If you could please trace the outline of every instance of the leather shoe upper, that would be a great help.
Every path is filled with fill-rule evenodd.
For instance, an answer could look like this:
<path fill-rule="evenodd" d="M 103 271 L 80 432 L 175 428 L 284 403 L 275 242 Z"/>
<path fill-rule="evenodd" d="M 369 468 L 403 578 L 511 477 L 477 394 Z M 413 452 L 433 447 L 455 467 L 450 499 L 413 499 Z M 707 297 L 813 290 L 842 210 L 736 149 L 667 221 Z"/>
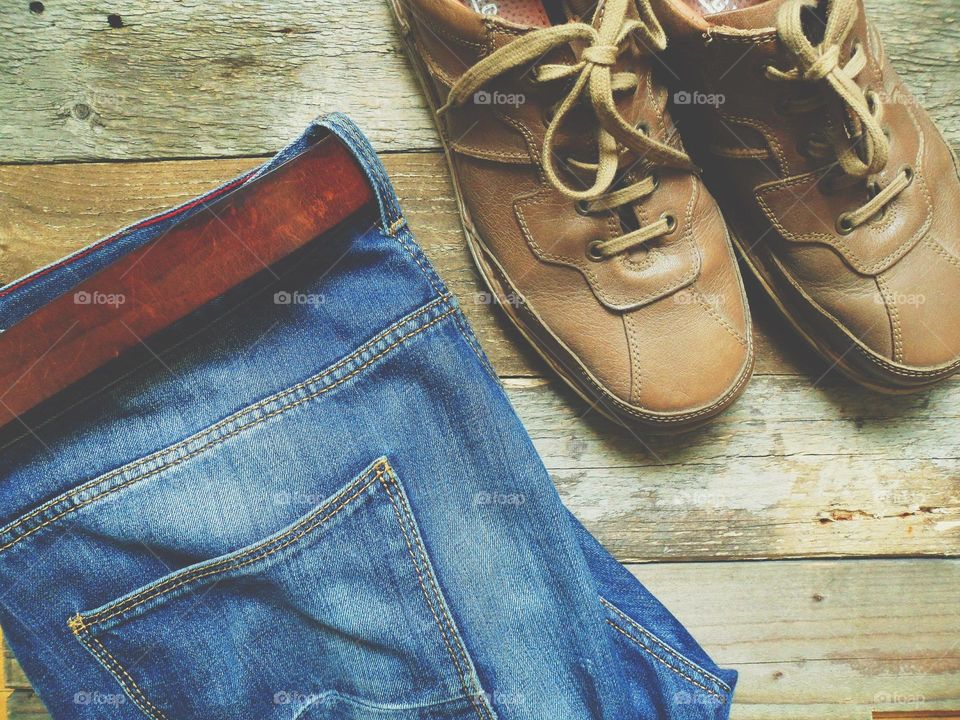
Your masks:
<path fill-rule="evenodd" d="M 700 164 L 746 255 L 799 326 L 833 361 L 850 365 L 855 377 L 869 384 L 901 389 L 942 379 L 957 369 L 960 359 L 960 184 L 952 151 L 890 65 L 875 27 L 866 19 L 862 0 L 774 0 L 704 17 L 680 0 L 655 0 L 671 41 L 667 61 L 677 75 L 675 92 L 684 138 Z"/>
<path fill-rule="evenodd" d="M 667 427 L 693 423 L 722 409 L 740 393 L 752 369 L 752 341 L 742 286 L 722 216 L 695 172 L 666 111 L 666 91 L 653 78 L 654 54 L 663 46 L 662 30 L 645 1 L 607 0 L 595 14 L 542 28 L 478 14 L 455 0 L 396 0 L 396 10 L 438 113 L 441 135 L 452 160 L 454 178 L 481 272 L 507 304 L 506 310 L 558 371 L 582 393 L 625 422 Z"/>

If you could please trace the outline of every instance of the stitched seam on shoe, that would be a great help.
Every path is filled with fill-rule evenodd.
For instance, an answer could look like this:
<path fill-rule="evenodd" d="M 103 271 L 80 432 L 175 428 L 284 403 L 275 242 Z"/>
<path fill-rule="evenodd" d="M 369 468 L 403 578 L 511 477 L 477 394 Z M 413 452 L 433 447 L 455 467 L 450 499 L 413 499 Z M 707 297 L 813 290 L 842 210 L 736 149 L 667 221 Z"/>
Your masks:
<path fill-rule="evenodd" d="M 633 402 L 638 402 L 642 391 L 644 378 L 634 357 L 634 347 L 639 346 L 631 313 L 624 313 L 622 317 L 628 340 L 627 339 L 630 374 L 630 394 L 629 399 Z"/>
<path fill-rule="evenodd" d="M 450 140 L 449 145 L 452 150 L 462 155 L 466 155 L 485 160 L 506 162 L 512 165 L 525 164 L 529 162 L 529 157 L 518 151 L 514 153 L 485 149 L 475 145 L 470 145 Z"/>
<path fill-rule="evenodd" d="M 445 612 L 439 592 L 425 559 L 427 555 L 417 535 L 411 544 L 410 534 L 415 528 L 409 508 L 403 507 L 402 512 L 390 488 L 390 484 L 398 491 L 399 486 L 391 469 L 388 465 L 386 472 L 390 479 L 379 478 L 387 494 L 395 513 L 425 599 L 436 622 L 446 645 L 452 661 L 460 677 L 463 689 L 469 698 L 478 718 L 492 720 L 487 708 L 478 704 L 477 693 L 479 689 L 473 682 L 468 680 L 467 674 L 460 662 L 469 668 L 470 662 L 456 632 L 449 615 Z M 434 597 L 431 601 L 424 579 L 425 574 L 434 592 Z M 416 544 L 420 557 L 419 564 L 412 544 Z M 409 531 L 405 525 L 405 521 L 411 526 Z M 440 619 L 439 615 L 444 615 L 444 621 Z M 425 565 L 421 572 L 420 563 Z M 455 651 L 453 645 L 457 646 Z"/>
<path fill-rule="evenodd" d="M 928 235 L 923 238 L 923 242 L 926 244 L 950 264 L 959 269 L 960 269 L 960 258 L 958 258 L 949 253 L 940 243 L 931 238 Z"/>
<path fill-rule="evenodd" d="M 70 619 L 70 627 L 80 642 L 101 662 L 120 684 L 127 694 L 144 713 L 155 720 L 166 720 L 165 715 L 154 705 L 149 700 L 121 663 L 115 659 L 100 641 L 88 632 L 79 615 Z"/>
<path fill-rule="evenodd" d="M 604 597 L 600 597 L 601 603 L 620 617 L 627 623 L 690 669 L 705 680 L 713 682 L 727 692 L 732 692 L 730 686 L 723 681 L 687 659 L 634 620 Z"/>
<path fill-rule="evenodd" d="M 920 187 L 927 210 L 926 219 L 911 239 L 900 243 L 892 252 L 869 267 L 857 268 L 863 273 L 874 274 L 896 259 L 908 253 L 927 233 L 932 224 L 933 205 L 924 177 L 922 162 L 926 144 L 925 135 L 913 111 L 909 106 L 904 106 L 919 136 L 918 149 L 914 163 L 915 173 L 914 184 Z M 859 265 L 859 258 L 843 238 L 824 233 L 796 234 L 786 229 L 766 201 L 764 195 L 767 191 L 783 189 L 807 182 L 814 177 L 816 173 L 810 173 L 785 181 L 775 181 L 755 187 L 755 196 L 770 222 L 784 238 L 797 242 L 821 240 L 826 244 L 839 248 L 845 252 L 845 257 L 853 258 Z"/>
<path fill-rule="evenodd" d="M 644 420 L 650 422 L 662 424 L 671 424 L 682 423 L 710 413 L 725 405 L 729 398 L 737 394 L 750 377 L 750 372 L 744 372 L 735 386 L 718 401 L 707 407 L 694 412 L 677 416 L 661 417 L 629 407 L 602 387 L 580 368 L 576 367 L 581 377 L 589 382 L 591 386 L 614 404 L 619 411 Z"/>
<path fill-rule="evenodd" d="M 619 625 L 610 619 L 606 619 L 607 623 L 652 657 L 676 674 L 719 700 L 725 703 L 726 699 L 715 691 L 686 674 L 663 659 L 640 641 Z"/>
<path fill-rule="evenodd" d="M 886 372 L 903 377 L 932 380 L 943 379 L 960 368 L 960 359 L 947 366 L 928 371 L 918 370 L 894 366 L 883 358 L 875 355 L 860 345 L 843 324 L 806 294 L 778 260 L 774 256 L 773 260 L 793 290 L 799 294 L 802 302 L 826 319 L 837 329 L 845 334 L 854 341 L 851 346 L 859 356 L 873 363 Z M 796 316 L 796 313 L 791 312 L 791 316 Z"/>
<path fill-rule="evenodd" d="M 807 183 L 815 176 L 812 172 L 786 181 L 778 181 L 757 187 L 756 196 L 768 219 L 774 227 L 783 237 L 794 242 L 813 241 L 817 240 L 842 250 L 851 258 L 858 259 L 857 255 L 845 240 L 841 237 L 821 232 L 798 234 L 791 231 L 784 226 L 777 215 L 766 200 L 765 194 L 769 191 L 776 191 Z M 885 266 L 894 259 L 907 253 L 912 246 L 908 241 L 899 245 L 885 257 L 878 260 L 872 265 L 860 268 L 862 272 L 873 274 Z M 930 222 L 929 215 L 927 220 L 921 228 L 919 232 L 925 233 L 929 227 Z M 921 171 L 917 169 L 917 179 L 920 179 Z"/>
<path fill-rule="evenodd" d="M 525 124 L 503 112 L 495 113 L 497 119 L 514 127 L 523 137 L 527 146 L 527 159 L 536 165 L 538 173 L 542 178 L 542 171 L 541 167 L 542 159 L 542 155 L 541 150 L 536 141 L 534 134 Z"/>
<path fill-rule="evenodd" d="M 790 171 L 790 165 L 783 149 L 770 126 L 755 119 L 747 117 L 734 115 L 727 113 L 719 112 L 720 117 L 728 123 L 743 125 L 751 128 L 760 133 L 777 159 L 780 172 L 785 175 L 789 175 Z"/>
<path fill-rule="evenodd" d="M 607 297 L 596 275 L 590 268 L 575 261 L 575 259 L 545 251 L 536 240 L 526 220 L 523 209 L 524 202 L 532 206 L 541 205 L 550 192 L 541 166 L 543 161 L 542 154 L 533 134 L 525 125 L 503 114 L 502 119 L 514 126 L 525 138 L 530 152 L 536 164 L 541 187 L 534 192 L 516 199 L 514 203 L 514 210 L 529 245 L 539 259 L 556 262 L 580 270 L 586 277 L 592 289 L 593 287 L 603 301 L 613 303 L 612 298 Z M 613 234 L 613 218 L 608 218 L 607 225 L 610 238 Z M 638 301 L 647 300 L 646 296 Z"/>
<path fill-rule="evenodd" d="M 566 267 L 575 268 L 583 273 L 590 283 L 591 289 L 605 303 L 615 306 L 619 304 L 605 292 L 596 274 L 585 265 L 570 258 L 545 251 L 535 239 L 525 218 L 522 206 L 523 201 L 533 206 L 540 204 L 549 190 L 542 183 L 540 189 L 533 193 L 517 199 L 514 203 L 514 210 L 524 232 L 525 238 L 538 258 L 558 263 Z M 697 263 L 693 263 L 689 271 L 677 281 L 665 283 L 656 289 L 641 296 L 632 299 L 631 303 L 643 303 L 659 296 L 673 288 L 683 287 L 695 278 L 700 268 Z M 695 247 L 692 237 L 692 225 L 682 241 Z M 688 203 L 686 218 L 690 215 L 691 207 Z"/>
<path fill-rule="evenodd" d="M 899 311 L 896 305 L 895 299 L 891 293 L 887 284 L 882 275 L 878 275 L 875 279 L 882 300 L 889 318 L 893 337 L 893 358 L 895 362 L 903 362 L 903 353 L 902 330 Z"/>
<path fill-rule="evenodd" d="M 452 307 L 427 323 L 414 329 L 354 370 L 304 397 L 290 402 L 222 435 L 215 435 L 214 431 L 223 425 L 294 391 L 312 385 L 335 368 L 331 368 L 319 375 L 241 411 L 194 436 L 136 463 L 134 468 L 153 458 L 172 452 L 205 435 L 214 434 L 213 439 L 173 461 L 140 475 L 136 475 L 81 502 L 73 505 L 37 526 L 25 531 L 0 547 L 1 552 L 11 547 L 30 535 L 75 511 L 121 489 L 175 466 L 232 437 L 249 428 L 323 394 L 355 376 L 404 342 L 454 313 Z M 48 503 L 47 508 L 69 500 L 85 490 L 132 469 L 124 467 L 84 485 L 62 497 Z M 358 351 L 349 358 L 363 353 Z M 365 345 L 364 350 L 369 349 L 369 345 Z M 35 510 L 31 516 L 37 516 Z"/>
<path fill-rule="evenodd" d="M 626 414 L 646 422 L 667 425 L 686 422 L 711 413 L 730 402 L 730 398 L 735 397 L 752 376 L 747 365 L 736 383 L 726 392 L 722 398 L 709 406 L 691 413 L 676 416 L 662 417 L 632 407 L 615 396 L 602 386 L 587 372 L 583 368 L 579 356 L 560 342 L 562 346 L 562 351 L 572 358 L 572 364 L 563 356 L 556 359 L 558 363 L 570 369 L 599 394 L 601 402 L 609 402 L 615 406 L 618 412 Z M 536 325 L 552 335 L 550 331 L 533 310 L 531 305 L 526 299 L 519 309 L 520 313 L 525 312 L 535 321 Z M 558 355 L 550 350 L 549 355 Z M 504 277 L 508 283 L 509 278 Z"/>
<path fill-rule="evenodd" d="M 747 343 L 745 336 L 737 331 L 733 326 L 713 305 L 709 303 L 704 295 L 697 288 L 691 288 L 691 293 L 696 296 L 697 300 L 707 311 L 709 315 L 715 319 L 724 329 L 736 339 L 741 346 L 746 347 Z"/>

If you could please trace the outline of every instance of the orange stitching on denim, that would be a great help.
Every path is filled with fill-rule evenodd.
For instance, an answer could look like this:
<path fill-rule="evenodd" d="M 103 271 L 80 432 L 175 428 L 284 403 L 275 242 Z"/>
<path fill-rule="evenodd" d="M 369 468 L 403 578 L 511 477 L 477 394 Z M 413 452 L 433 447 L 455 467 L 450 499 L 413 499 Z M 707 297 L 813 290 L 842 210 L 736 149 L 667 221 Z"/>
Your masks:
<path fill-rule="evenodd" d="M 460 664 L 460 660 L 468 664 L 464 648 L 455 640 L 458 636 L 443 608 L 436 586 L 426 564 L 422 572 L 418 562 L 423 562 L 426 555 L 422 545 L 416 537 L 414 540 L 421 559 L 418 561 L 404 519 L 413 527 L 409 511 L 399 507 L 390 489 L 390 484 L 399 492 L 399 486 L 391 469 L 388 465 L 385 475 L 380 477 L 380 481 L 384 488 L 391 503 L 410 555 L 425 600 L 434 618 L 455 667 L 460 677 L 463 690 L 470 699 L 478 717 L 490 717 L 487 709 L 478 704 L 475 695 L 476 688 L 471 689 L 472 683 L 468 682 L 466 673 Z M 428 577 L 434 590 L 434 598 L 432 602 L 424 581 L 424 574 Z M 434 603 L 436 602 L 445 621 L 441 621 Z M 458 644 L 456 652 L 451 643 Z M 449 639 L 448 632 L 452 634 L 454 640 Z"/>
<path fill-rule="evenodd" d="M 191 459 L 211 447 L 221 443 L 245 430 L 325 393 L 352 378 L 411 337 L 429 328 L 454 312 L 453 307 L 424 325 L 412 330 L 350 373 L 309 395 L 291 402 L 228 433 L 216 437 L 204 445 L 170 463 L 166 464 L 147 473 L 133 477 L 61 512 L 37 526 L 27 531 L 0 547 L 1 552 L 11 547 L 32 534 L 71 513 L 135 483 L 148 478 Z M 312 383 L 309 381 L 297 387 Z M 275 398 L 267 398 L 268 403 Z"/>
<path fill-rule="evenodd" d="M 406 224 L 406 219 L 403 217 L 401 217 L 393 223 L 388 229 L 388 233 L 392 236 L 401 228 Z"/>
<path fill-rule="evenodd" d="M 637 630 L 694 672 L 717 683 L 721 687 L 727 691 L 731 691 L 730 687 L 720 679 L 713 676 L 680 654 L 630 617 L 625 613 L 607 600 L 601 596 L 600 602 L 623 619 Z"/>
<path fill-rule="evenodd" d="M 99 660 L 106 666 L 108 670 L 117 680 L 138 707 L 146 714 L 155 720 L 166 720 L 164 715 L 146 696 L 124 667 L 112 655 L 100 641 L 89 633 L 79 615 L 70 619 L 69 625 L 80 642 Z M 96 643 L 96 648 L 90 643 Z"/>
<path fill-rule="evenodd" d="M 392 332 L 430 311 L 450 298 L 450 294 L 440 294 L 436 299 L 387 328 L 347 356 L 319 373 L 297 384 L 248 406 L 216 423 L 181 441 L 134 462 L 100 476 L 55 498 L 23 516 L 7 527 L 0 529 L 4 534 L 11 532 L 24 523 L 56 505 L 66 501 L 88 489 L 107 481 L 123 473 L 132 471 L 152 460 L 174 452 L 194 440 L 213 433 L 238 418 L 320 380 L 349 363 Z M 0 551 L 8 547 L 2 546 Z"/>
<path fill-rule="evenodd" d="M 83 622 L 98 625 L 116 616 L 125 614 L 142 604 L 173 591 L 182 586 L 210 576 L 239 569 L 253 563 L 258 562 L 302 539 L 347 507 L 380 478 L 385 471 L 385 463 L 379 463 L 338 493 L 332 500 L 297 523 L 280 536 L 254 546 L 236 556 L 232 556 L 194 570 L 181 573 L 142 590 L 116 605 L 80 618 Z M 341 500 L 342 496 L 352 491 L 365 480 L 364 485 L 348 498 Z M 282 540 L 283 542 L 265 552 L 260 552 Z M 330 506 L 338 502 L 337 506 L 331 510 Z M 375 470 L 376 476 L 369 478 Z"/>
<path fill-rule="evenodd" d="M 458 637 L 458 633 L 449 614 L 445 611 L 441 593 L 435 578 L 432 573 L 424 572 L 425 575 L 431 587 L 435 601 L 448 631 L 452 637 L 456 639 Z M 421 562 L 426 569 L 428 566 L 428 560 L 422 542 L 417 542 L 417 548 L 421 557 Z M 459 643 L 457 643 L 457 650 L 464 665 L 469 667 L 470 663 L 464 647 Z M 407 522 L 412 526 L 413 522 L 410 511 L 404 502 L 403 511 L 407 518 Z M 390 473 L 390 480 L 396 488 L 396 478 Z"/>
<path fill-rule="evenodd" d="M 630 633 L 608 618 L 606 622 L 612 627 L 626 637 L 640 648 L 646 652 L 676 674 L 726 704 L 726 699 L 718 693 L 705 685 L 692 678 L 675 667 L 656 654 L 649 648 Z"/>

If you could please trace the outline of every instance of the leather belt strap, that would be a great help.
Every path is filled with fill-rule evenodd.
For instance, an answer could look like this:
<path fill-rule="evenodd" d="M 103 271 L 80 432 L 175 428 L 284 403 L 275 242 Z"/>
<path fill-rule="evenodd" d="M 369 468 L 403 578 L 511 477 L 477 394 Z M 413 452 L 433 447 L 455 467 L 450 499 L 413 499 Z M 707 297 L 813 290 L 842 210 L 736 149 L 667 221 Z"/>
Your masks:
<path fill-rule="evenodd" d="M 283 165 L 217 199 L 155 239 L 121 257 L 100 272 L 55 298 L 0 335 L 0 427 L 139 343 L 300 248 L 369 204 L 374 199 L 365 174 L 351 152 L 331 134 Z"/>

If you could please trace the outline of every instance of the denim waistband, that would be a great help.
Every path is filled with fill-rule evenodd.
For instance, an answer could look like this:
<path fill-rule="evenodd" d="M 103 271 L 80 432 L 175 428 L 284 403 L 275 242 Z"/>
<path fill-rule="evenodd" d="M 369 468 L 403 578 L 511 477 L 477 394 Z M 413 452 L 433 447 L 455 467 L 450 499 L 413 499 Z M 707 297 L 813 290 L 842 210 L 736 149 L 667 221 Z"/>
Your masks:
<path fill-rule="evenodd" d="M 232 179 L 196 198 L 125 227 L 0 288 L 0 332 L 19 322 L 51 300 L 65 293 L 103 269 L 122 256 L 155 240 L 175 225 L 203 209 L 210 203 L 273 170 L 305 150 L 325 132 L 329 132 L 341 140 L 354 156 L 368 178 L 377 200 L 380 220 L 385 233 L 394 236 L 405 226 L 405 219 L 384 167 L 367 139 L 353 121 L 343 113 L 332 113 L 317 118 L 295 139 L 264 164 Z"/>
<path fill-rule="evenodd" d="M 66 457 L 77 447 L 114 442 L 114 456 L 77 461 L 76 480 L 110 471 L 110 466 L 141 458 L 224 419 L 243 408 L 296 386 L 325 368 L 350 357 L 405 319 L 416 318 L 416 326 L 443 321 L 457 327 L 489 374 L 493 373 L 455 302 L 410 233 L 384 167 L 366 138 L 348 117 L 338 113 L 317 118 L 299 136 L 262 165 L 189 202 L 136 223 L 0 289 L 0 324 L 9 327 L 94 275 L 125 254 L 144 246 L 215 200 L 266 175 L 331 135 L 339 139 L 352 155 L 367 178 L 377 201 L 375 212 L 360 212 L 283 260 L 152 337 L 128 353 L 84 378 L 0 433 L 0 467 L 23 470 L 30 465 L 38 476 L 59 477 Z M 0 501 L 7 500 L 12 513 L 60 490 L 60 480 L 9 484 L 0 488 Z M 167 404 L 179 407 L 177 424 L 156 424 L 152 432 L 129 433 L 122 430 L 137 417 L 145 424 Z M 190 354 L 232 357 L 231 371 L 213 375 Z M 197 402 L 189 387 L 205 388 L 204 403 Z M 319 308 L 298 303 L 301 296 L 321 302 Z"/>

